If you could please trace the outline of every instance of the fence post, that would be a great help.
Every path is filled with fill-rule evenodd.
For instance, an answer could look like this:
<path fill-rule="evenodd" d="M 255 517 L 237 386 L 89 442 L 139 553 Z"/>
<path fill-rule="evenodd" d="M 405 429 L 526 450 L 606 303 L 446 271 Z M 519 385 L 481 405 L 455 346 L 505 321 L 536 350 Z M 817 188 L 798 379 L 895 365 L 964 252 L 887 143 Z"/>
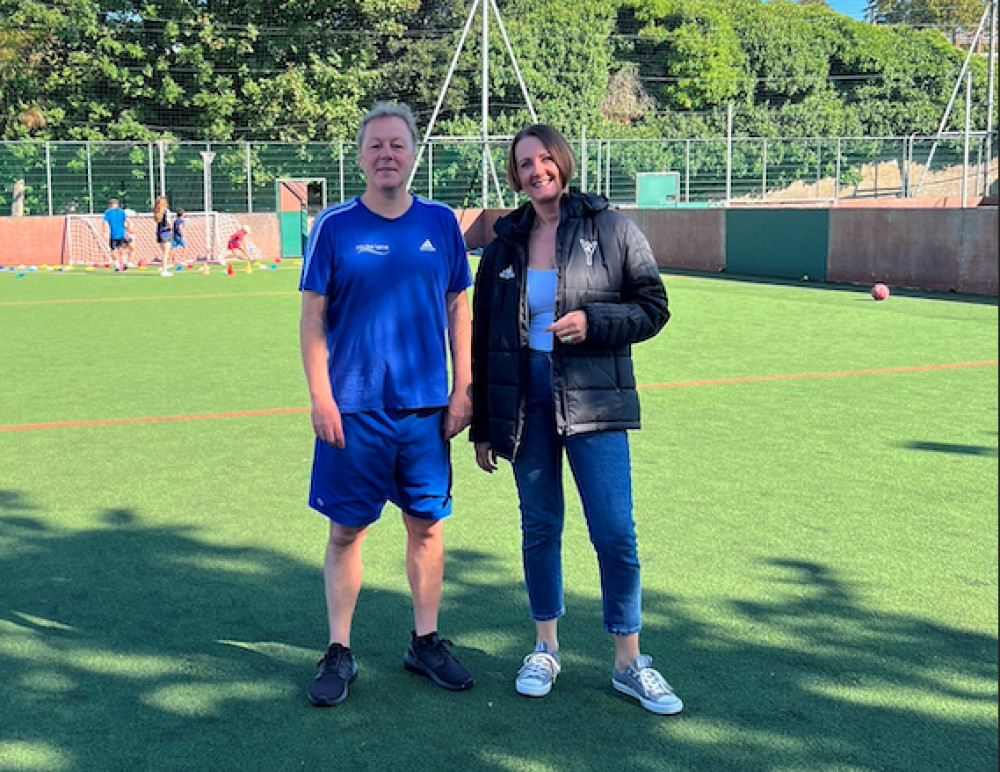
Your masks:
<path fill-rule="evenodd" d="M 90 214 L 94 213 L 93 177 L 92 168 L 92 163 L 91 142 L 88 140 L 85 144 L 86 150 L 87 172 L 88 198 L 88 210 Z"/>
<path fill-rule="evenodd" d="M 47 191 L 48 213 L 49 217 L 53 215 L 52 173 L 51 170 L 51 165 L 50 142 L 46 141 L 45 144 L 45 148 Z"/>
<path fill-rule="evenodd" d="M 253 213 L 253 189 L 252 166 L 251 142 L 245 141 L 245 156 L 247 187 L 247 213 Z"/>
<path fill-rule="evenodd" d="M 603 166 L 603 146 L 604 140 L 598 140 L 597 144 L 595 178 L 596 176 L 596 188 L 595 193 L 601 196 L 602 190 L 602 182 L 603 176 L 602 172 Z"/>
<path fill-rule="evenodd" d="M 822 161 L 822 152 L 823 142 L 821 137 L 817 141 L 817 162 L 816 193 L 816 198 L 821 199 Z"/>
<path fill-rule="evenodd" d="M 605 195 L 610 201 L 612 192 L 611 187 L 611 157 L 612 141 L 608 139 L 605 155 L 606 176 L 605 185 Z"/>
<path fill-rule="evenodd" d="M 154 174 L 153 143 L 147 143 L 148 169 L 149 188 L 150 198 L 149 196 L 150 211 L 152 211 L 153 206 L 156 196 L 155 189 Z"/>
<path fill-rule="evenodd" d="M 588 179 L 587 174 L 587 166 L 588 162 L 587 153 L 586 125 L 581 126 L 581 149 L 580 154 L 581 158 L 581 162 L 580 166 L 581 170 L 581 181 L 580 186 L 582 191 L 586 191 Z"/>
<path fill-rule="evenodd" d="M 834 188 L 834 200 L 839 201 L 841 169 L 842 141 L 840 137 L 838 137 L 836 147 L 835 175 Z"/>
<path fill-rule="evenodd" d="M 766 200 L 767 186 L 767 139 L 763 137 L 762 142 L 761 158 L 762 162 L 762 173 L 761 182 L 762 186 L 761 193 L 761 197 L 762 201 Z"/>
<path fill-rule="evenodd" d="M 685 140 L 685 203 L 690 203 L 690 155 L 691 139 L 689 138 Z"/>
<path fill-rule="evenodd" d="M 428 178 L 428 198 L 433 200 L 433 144 L 428 141 L 427 148 Z"/>
<path fill-rule="evenodd" d="M 159 162 L 160 195 L 166 196 L 166 182 L 165 159 L 168 140 L 164 139 L 159 139 L 157 143 Z"/>
<path fill-rule="evenodd" d="M 345 189 L 344 160 L 344 143 L 342 140 L 339 144 L 339 200 L 341 203 L 344 201 Z"/>
<path fill-rule="evenodd" d="M 733 107 L 731 101 L 727 106 L 727 139 L 726 162 L 726 207 L 730 205 L 732 190 L 732 138 L 733 116 Z"/>

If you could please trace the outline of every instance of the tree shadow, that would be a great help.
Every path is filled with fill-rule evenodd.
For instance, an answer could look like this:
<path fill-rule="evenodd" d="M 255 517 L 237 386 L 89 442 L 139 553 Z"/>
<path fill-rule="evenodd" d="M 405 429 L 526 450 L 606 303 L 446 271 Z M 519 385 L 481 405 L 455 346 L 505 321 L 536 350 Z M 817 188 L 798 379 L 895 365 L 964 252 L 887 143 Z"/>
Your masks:
<path fill-rule="evenodd" d="M 698 271 L 686 269 L 668 269 L 660 268 L 660 274 L 668 279 L 672 276 L 718 280 L 736 283 L 775 286 L 794 286 L 799 288 L 859 294 L 858 300 L 864 302 L 872 302 L 870 295 L 870 285 L 861 283 L 849 284 L 813 279 L 808 280 L 750 275 L 736 274 L 723 271 L 716 272 Z M 966 303 L 976 305 L 998 305 L 996 296 L 903 288 L 893 288 L 891 293 L 895 296 Z"/>
<path fill-rule="evenodd" d="M 974 456 L 997 457 L 999 450 L 995 447 L 980 445 L 972 445 L 924 441 L 913 441 L 902 446 L 908 449 L 932 452 Z"/>
<path fill-rule="evenodd" d="M 401 668 L 412 616 L 404 579 L 400 585 L 365 585 L 353 635 L 361 672 L 348 703 L 332 711 L 309 708 L 304 698 L 325 630 L 320 562 L 305 564 L 275 550 L 208 544 L 190 527 L 149 526 L 135 509 L 111 508 L 96 513 L 92 529 L 66 531 L 24 497 L 6 492 L 0 528 L 0 760 L 6 750 L 31 768 L 55 770 L 182 769 L 513 769 L 762 770 L 824 768 L 899 770 L 996 768 L 996 727 L 978 719 L 996 699 L 996 639 L 907 617 L 874 613 L 863 606 L 846 582 L 821 565 L 777 558 L 762 567 L 776 586 L 786 587 L 788 598 L 768 605 L 744 599 L 728 603 L 742 627 L 712 625 L 685 612 L 681 599 L 647 591 L 643 643 L 688 703 L 684 715 L 665 719 L 643 711 L 610 688 L 611 644 L 600 628 L 600 602 L 594 593 L 567 592 L 568 614 L 561 626 L 565 669 L 554 692 L 543 701 L 514 695 L 512 679 L 533 639 L 519 572 L 512 572 L 509 554 L 460 548 L 448 552 L 442 632 L 457 641 L 456 653 L 478 677 L 471 692 L 447 693 Z M 970 711 L 934 710 L 935 694 Z M 404 550 L 398 533 L 389 549 Z"/>

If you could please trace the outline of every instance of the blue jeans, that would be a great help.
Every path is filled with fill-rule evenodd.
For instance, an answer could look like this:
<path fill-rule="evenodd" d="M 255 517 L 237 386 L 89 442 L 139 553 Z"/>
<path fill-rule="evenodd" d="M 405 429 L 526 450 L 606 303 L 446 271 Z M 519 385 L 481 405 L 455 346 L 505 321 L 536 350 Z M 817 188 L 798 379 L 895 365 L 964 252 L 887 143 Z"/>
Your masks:
<path fill-rule="evenodd" d="M 579 494 L 590 537 L 597 554 L 600 572 L 605 631 L 619 636 L 637 633 L 641 626 L 640 570 L 632 508 L 629 447 L 626 431 L 593 432 L 567 437 L 560 436 L 556 429 L 550 355 L 546 352 L 532 352 L 525 424 L 521 445 L 513 464 L 522 518 L 522 554 L 525 578 L 532 618 L 537 621 L 555 620 L 565 613 L 561 564 L 561 544 L 565 508 L 561 458 L 565 449 Z"/>

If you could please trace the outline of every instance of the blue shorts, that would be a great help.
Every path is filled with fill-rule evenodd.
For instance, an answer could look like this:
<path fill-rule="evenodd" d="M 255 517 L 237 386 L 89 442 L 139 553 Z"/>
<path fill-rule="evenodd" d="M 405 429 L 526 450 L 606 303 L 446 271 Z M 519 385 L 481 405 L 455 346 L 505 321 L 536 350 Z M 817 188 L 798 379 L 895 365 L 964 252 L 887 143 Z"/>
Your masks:
<path fill-rule="evenodd" d="M 437 520 L 449 516 L 452 508 L 451 487 L 452 478 L 449 443 L 443 439 L 444 408 L 431 408 L 415 411 L 381 410 L 341 415 L 346 447 L 339 449 L 316 438 L 308 505 L 342 526 L 364 527 L 378 520 L 386 502 L 390 501 L 408 515 L 429 520 Z"/>

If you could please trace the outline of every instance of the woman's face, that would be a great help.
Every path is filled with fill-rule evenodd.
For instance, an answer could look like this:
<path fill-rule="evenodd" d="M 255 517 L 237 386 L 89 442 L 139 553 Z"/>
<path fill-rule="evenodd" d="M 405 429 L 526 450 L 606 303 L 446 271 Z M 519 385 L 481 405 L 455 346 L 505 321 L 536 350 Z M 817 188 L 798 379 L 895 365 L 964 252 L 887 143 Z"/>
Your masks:
<path fill-rule="evenodd" d="M 514 149 L 515 163 L 518 182 L 532 204 L 539 204 L 556 200 L 561 196 L 564 186 L 560 171 L 548 149 L 537 137 L 527 136 L 520 140 Z"/>

